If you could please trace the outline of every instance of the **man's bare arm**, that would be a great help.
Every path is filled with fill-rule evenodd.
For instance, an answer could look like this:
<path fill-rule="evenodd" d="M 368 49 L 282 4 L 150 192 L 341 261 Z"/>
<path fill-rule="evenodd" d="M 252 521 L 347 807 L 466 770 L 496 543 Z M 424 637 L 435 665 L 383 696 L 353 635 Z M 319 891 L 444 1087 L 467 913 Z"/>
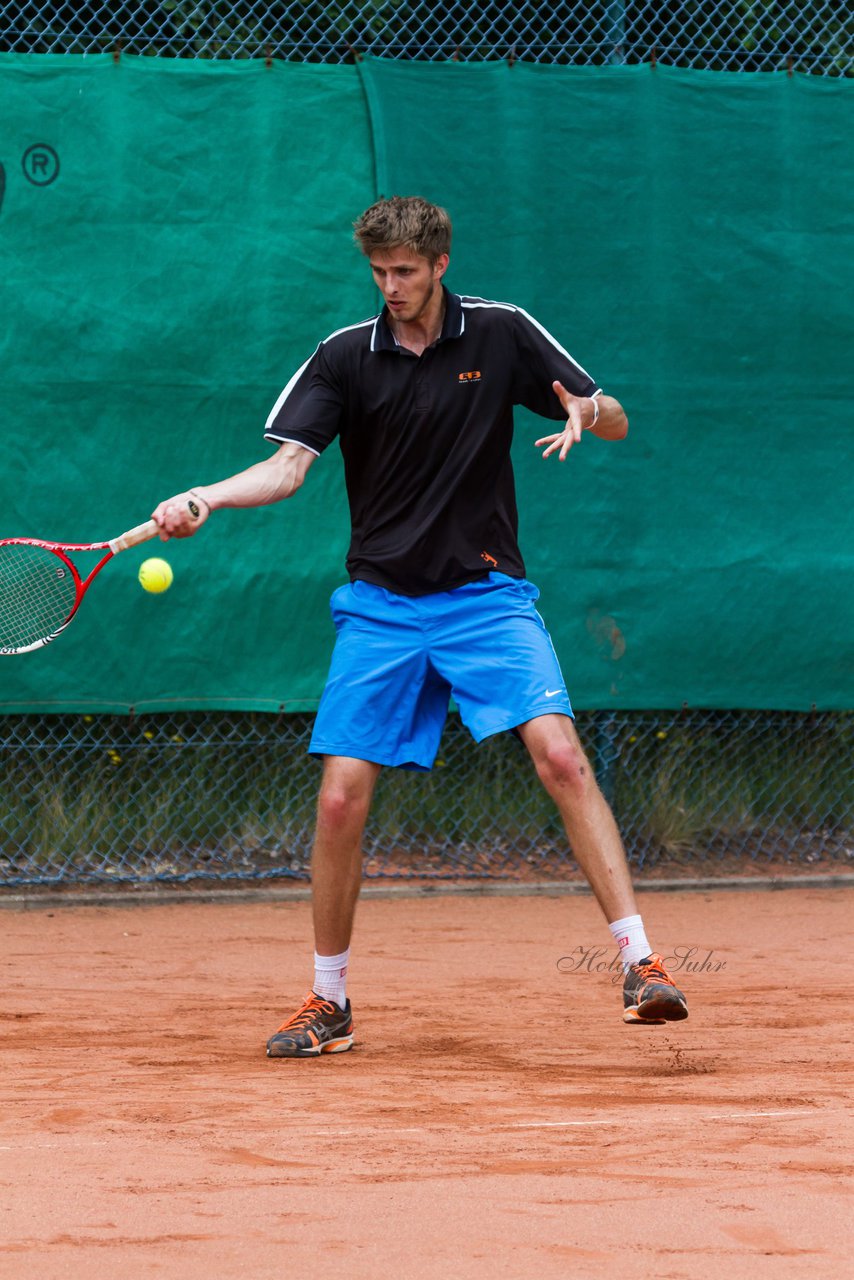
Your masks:
<path fill-rule="evenodd" d="M 541 438 L 534 443 L 536 447 L 544 446 L 543 458 L 559 450 L 559 460 L 564 460 L 572 446 L 581 440 L 582 432 L 587 430 L 602 439 L 615 440 L 624 438 L 628 431 L 627 417 L 620 403 L 611 396 L 598 395 L 595 400 L 589 397 L 576 397 L 566 390 L 560 382 L 554 382 L 553 388 L 567 415 L 567 423 L 563 430 Z"/>
<path fill-rule="evenodd" d="M 313 452 L 296 443 L 286 442 L 270 457 L 229 478 L 207 485 L 199 486 L 161 502 L 151 515 L 161 529 L 161 538 L 192 536 L 203 525 L 212 511 L 224 507 L 239 508 L 269 505 L 290 497 L 300 488 L 310 467 L 317 457 Z M 199 513 L 194 519 L 190 504 L 194 504 Z"/>

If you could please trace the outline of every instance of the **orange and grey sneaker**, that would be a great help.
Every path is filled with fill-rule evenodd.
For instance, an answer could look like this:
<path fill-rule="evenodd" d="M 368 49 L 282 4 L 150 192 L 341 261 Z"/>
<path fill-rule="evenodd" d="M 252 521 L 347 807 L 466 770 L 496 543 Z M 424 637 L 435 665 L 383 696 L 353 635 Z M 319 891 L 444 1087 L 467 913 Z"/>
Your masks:
<path fill-rule="evenodd" d="M 631 966 L 626 974 L 623 987 L 624 1009 L 623 1020 L 627 1023 L 641 1023 L 659 1025 L 669 1021 L 683 1020 L 688 1017 L 687 1003 L 684 995 L 677 987 L 664 966 L 662 957 L 658 954 L 653 954 Z"/>
<path fill-rule="evenodd" d="M 267 1057 L 300 1058 L 347 1051 L 353 1043 L 353 1024 L 349 999 L 342 1010 L 336 1003 L 325 999 L 310 991 L 299 1009 L 278 1030 L 267 1042 Z"/>

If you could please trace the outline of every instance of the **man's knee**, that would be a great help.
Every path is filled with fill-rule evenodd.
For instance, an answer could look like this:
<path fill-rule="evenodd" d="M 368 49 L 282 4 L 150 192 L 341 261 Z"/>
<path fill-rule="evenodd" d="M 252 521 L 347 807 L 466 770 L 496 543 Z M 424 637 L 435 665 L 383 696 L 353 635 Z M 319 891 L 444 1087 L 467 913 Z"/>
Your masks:
<path fill-rule="evenodd" d="M 348 828 L 365 821 L 370 807 L 377 770 L 372 765 L 362 768 L 327 768 L 318 797 L 318 823 L 331 830 Z"/>
<path fill-rule="evenodd" d="M 580 800 L 596 789 L 595 776 L 588 760 L 579 744 L 558 736 L 540 746 L 533 758 L 541 780 L 548 791 L 553 794 L 558 793 L 571 796 Z"/>

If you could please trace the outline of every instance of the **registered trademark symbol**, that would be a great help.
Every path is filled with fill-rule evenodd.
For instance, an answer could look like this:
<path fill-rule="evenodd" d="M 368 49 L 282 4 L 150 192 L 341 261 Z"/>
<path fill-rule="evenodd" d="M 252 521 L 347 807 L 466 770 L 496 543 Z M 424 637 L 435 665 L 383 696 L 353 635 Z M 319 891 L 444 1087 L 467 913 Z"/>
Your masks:
<path fill-rule="evenodd" d="M 59 174 L 60 166 L 59 158 L 55 150 L 47 144 L 40 143 L 29 146 L 22 157 L 22 167 L 24 175 L 31 184 L 38 186 L 46 186 L 55 181 Z"/>

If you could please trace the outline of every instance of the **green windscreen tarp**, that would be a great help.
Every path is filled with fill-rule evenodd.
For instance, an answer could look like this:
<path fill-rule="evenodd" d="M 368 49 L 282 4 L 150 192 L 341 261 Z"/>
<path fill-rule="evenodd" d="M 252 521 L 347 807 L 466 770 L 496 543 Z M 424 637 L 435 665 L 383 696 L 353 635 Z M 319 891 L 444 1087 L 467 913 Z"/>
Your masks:
<path fill-rule="evenodd" d="M 0 59 L 0 98 L 7 182 L 0 223 L 4 299 L 2 407 L 3 453 L 0 532 L 79 542 L 109 537 L 147 518 L 160 498 L 249 466 L 272 451 L 263 439 L 263 424 L 284 384 L 326 333 L 374 310 L 374 290 L 352 248 L 350 220 L 373 198 L 373 156 L 362 85 L 353 68 L 256 63 L 236 65 L 108 57 Z M 33 654 L 0 659 L 0 704 L 23 708 L 236 707 L 311 706 L 322 683 L 329 636 L 328 594 L 341 579 L 348 524 L 336 451 L 293 501 L 275 510 L 221 514 L 196 541 L 152 544 L 120 555 L 95 582 L 75 622 L 55 643 Z M 32 144 L 49 144 L 60 159 L 59 176 L 48 186 L 35 186 L 24 176 L 21 159 Z M 165 553 L 176 575 L 172 590 L 159 597 L 145 595 L 135 580 L 140 562 Z"/>
<path fill-rule="evenodd" d="M 572 691 L 581 706 L 850 707 L 854 704 L 854 531 L 851 473 L 854 424 L 854 84 L 809 77 L 690 72 L 642 66 L 607 70 L 496 64 L 418 65 L 369 60 L 363 69 L 375 127 L 380 191 L 418 191 L 449 208 L 456 222 L 451 287 L 521 304 L 539 319 L 629 412 L 630 437 L 610 447 L 587 439 L 557 474 L 529 443 L 541 433 L 537 420 L 518 418 L 516 457 L 523 544 Z M 403 97 L 430 110 L 398 110 Z"/>
<path fill-rule="evenodd" d="M 110 535 L 144 518 L 163 495 L 228 474 L 266 455 L 262 424 L 282 386 L 323 336 L 376 310 L 369 273 L 350 242 L 351 220 L 378 194 L 422 194 L 448 207 L 456 226 L 449 287 L 523 305 L 628 409 L 630 437 L 610 446 L 587 436 L 563 465 L 532 448 L 543 426 L 520 412 L 515 447 L 523 550 L 577 707 L 851 707 L 854 682 L 851 489 L 853 85 L 819 78 L 673 71 L 365 61 L 356 68 L 8 56 L 0 60 L 5 182 L 0 228 L 4 296 L 0 532 L 83 540 Z M 125 553 L 106 569 L 70 630 L 42 652 L 0 660 L 0 704 L 8 710 L 313 707 L 320 693 L 333 640 L 326 600 L 342 576 L 348 528 L 336 448 L 317 462 L 295 500 L 264 511 L 218 513 L 199 538 L 166 547 L 176 581 L 165 596 L 146 597 L 135 582 L 139 561 L 162 546 Z"/>

